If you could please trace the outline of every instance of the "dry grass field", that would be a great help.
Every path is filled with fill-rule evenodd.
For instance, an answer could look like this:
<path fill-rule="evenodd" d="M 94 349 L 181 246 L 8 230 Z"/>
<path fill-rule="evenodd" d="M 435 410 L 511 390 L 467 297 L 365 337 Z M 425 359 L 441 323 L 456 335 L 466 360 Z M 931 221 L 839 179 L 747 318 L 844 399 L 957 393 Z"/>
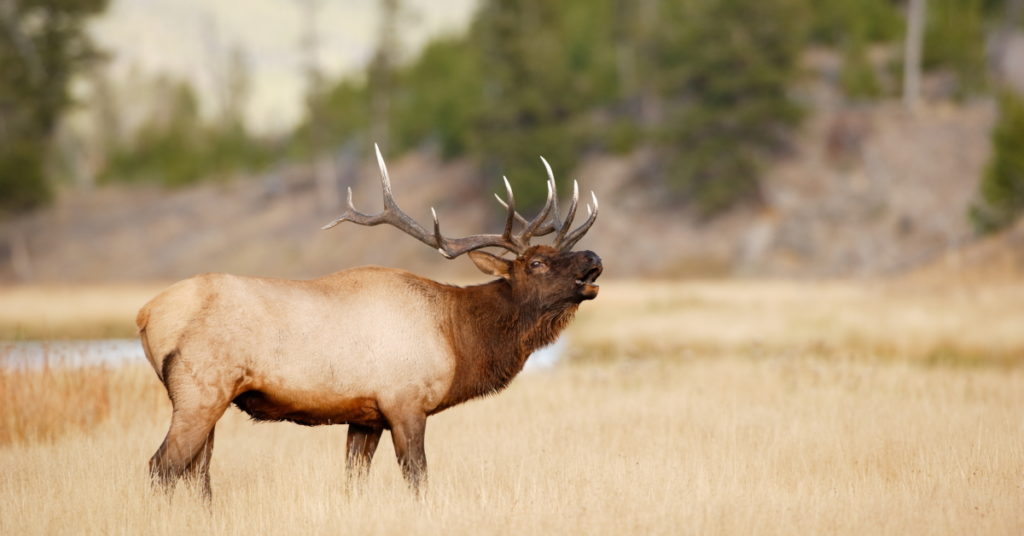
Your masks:
<path fill-rule="evenodd" d="M 55 285 L 37 286 L 26 285 L 22 286 L 0 286 L 0 340 L 71 338 L 135 337 L 135 315 L 139 308 L 167 285 L 98 285 L 64 286 Z"/>
<path fill-rule="evenodd" d="M 690 356 L 724 355 L 763 356 L 790 354 L 934 364 L 1000 366 L 1024 366 L 1024 280 L 969 284 L 919 283 L 915 281 L 821 282 L 723 280 L 688 283 L 621 282 L 603 285 L 600 298 L 582 308 L 572 332 L 581 354 L 591 358 L 603 355 L 610 358 L 663 356 L 673 360 Z"/>
<path fill-rule="evenodd" d="M 213 463 L 214 500 L 209 508 L 184 486 L 170 497 L 151 492 L 145 464 L 165 433 L 170 410 L 159 382 L 145 364 L 70 369 L 54 365 L 35 370 L 0 370 L 0 534 L 322 534 L 522 534 L 1022 534 L 1024 524 L 1024 285 L 1007 284 L 953 288 L 871 283 L 708 282 L 684 284 L 604 282 L 600 299 L 586 304 L 571 332 L 572 360 L 553 369 L 522 375 L 505 393 L 454 408 L 431 419 L 427 431 L 430 489 L 420 500 L 405 489 L 388 442 L 383 441 L 367 483 L 355 491 L 344 486 L 344 427 L 306 428 L 289 424 L 254 424 L 234 409 L 219 424 Z M 119 319 L 131 298 L 108 298 L 86 308 L 98 318 Z M 19 316 L 8 309 L 10 292 L 0 292 L 1 321 L 20 323 L 23 334 L 33 331 L 29 307 Z M 87 334 L 91 318 L 63 320 Z M 93 296 L 115 296 L 118 289 L 91 290 Z M 22 289 L 23 300 L 50 289 Z"/>

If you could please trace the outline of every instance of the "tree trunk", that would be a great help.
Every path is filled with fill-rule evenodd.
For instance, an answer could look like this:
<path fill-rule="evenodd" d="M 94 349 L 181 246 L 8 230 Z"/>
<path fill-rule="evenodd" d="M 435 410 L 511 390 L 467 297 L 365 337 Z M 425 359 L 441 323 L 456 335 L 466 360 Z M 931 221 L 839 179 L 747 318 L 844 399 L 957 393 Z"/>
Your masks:
<path fill-rule="evenodd" d="M 19 223 L 13 222 L 10 227 L 9 236 L 9 243 L 11 255 L 11 262 L 13 271 L 17 280 L 21 282 L 32 281 L 34 273 L 33 266 L 24 228 Z"/>
<path fill-rule="evenodd" d="M 916 110 L 919 104 L 921 79 L 921 61 L 926 11 L 926 0 L 909 0 L 908 6 L 907 25 L 904 60 L 904 85 L 903 98 L 905 106 L 912 112 Z"/>

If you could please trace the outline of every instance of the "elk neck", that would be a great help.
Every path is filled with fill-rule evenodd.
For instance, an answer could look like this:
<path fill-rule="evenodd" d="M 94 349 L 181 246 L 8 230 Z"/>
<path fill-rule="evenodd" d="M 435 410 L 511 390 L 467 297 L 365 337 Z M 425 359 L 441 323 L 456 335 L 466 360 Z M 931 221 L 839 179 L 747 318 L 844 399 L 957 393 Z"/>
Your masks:
<path fill-rule="evenodd" d="M 523 299 L 515 295 L 509 283 L 502 279 L 481 285 L 453 289 L 444 330 L 455 357 L 456 367 L 452 385 L 437 411 L 472 398 L 501 391 L 522 369 L 526 360 L 532 352 L 554 341 L 572 319 L 578 306 L 576 303 L 546 304 L 536 300 Z"/>

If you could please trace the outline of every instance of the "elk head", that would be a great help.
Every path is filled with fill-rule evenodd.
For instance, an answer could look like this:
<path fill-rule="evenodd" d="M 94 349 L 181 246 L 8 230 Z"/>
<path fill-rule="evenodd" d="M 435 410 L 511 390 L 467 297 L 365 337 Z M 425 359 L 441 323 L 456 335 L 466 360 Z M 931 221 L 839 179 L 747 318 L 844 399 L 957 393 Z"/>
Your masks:
<path fill-rule="evenodd" d="M 578 184 L 574 181 L 572 200 L 563 220 L 559 214 L 556 185 L 550 165 L 541 157 L 547 172 L 547 199 L 539 213 L 530 221 L 516 211 L 513 192 L 508 180 L 504 178 L 507 200 L 494 195 L 507 211 L 503 234 L 484 234 L 458 238 L 442 236 L 436 211 L 432 207 L 433 231 L 429 232 L 400 209 L 394 199 L 387 169 L 379 149 L 375 144 L 376 154 L 381 173 L 384 207 L 382 212 L 372 215 L 359 212 L 352 204 L 352 189 L 348 188 L 347 209 L 342 216 L 323 227 L 328 229 L 346 221 L 368 226 L 389 224 L 433 248 L 450 260 L 466 252 L 481 271 L 508 281 L 517 301 L 538 304 L 574 304 L 597 297 L 599 288 L 595 281 L 603 270 L 601 259 L 591 251 L 572 251 L 572 247 L 580 240 L 595 222 L 599 209 L 596 195 L 591 191 L 592 206 L 587 204 L 588 217 L 578 228 L 571 229 L 578 204 L 579 192 Z M 556 233 L 553 245 L 530 245 L 531 238 Z M 479 250 L 490 247 L 499 248 L 514 254 L 514 258 L 508 259 Z M 513 232 L 517 224 L 522 228 L 517 234 Z"/>

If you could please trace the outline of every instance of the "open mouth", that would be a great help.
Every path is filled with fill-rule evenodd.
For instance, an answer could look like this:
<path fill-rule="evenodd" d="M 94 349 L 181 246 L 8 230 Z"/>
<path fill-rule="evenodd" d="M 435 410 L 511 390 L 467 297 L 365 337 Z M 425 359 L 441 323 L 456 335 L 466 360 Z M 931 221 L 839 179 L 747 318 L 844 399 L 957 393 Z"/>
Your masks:
<path fill-rule="evenodd" d="M 596 266 L 588 271 L 580 278 L 575 280 L 576 285 L 587 291 L 595 291 L 600 287 L 595 282 L 598 277 L 601 273 L 603 269 L 601 266 Z"/>

